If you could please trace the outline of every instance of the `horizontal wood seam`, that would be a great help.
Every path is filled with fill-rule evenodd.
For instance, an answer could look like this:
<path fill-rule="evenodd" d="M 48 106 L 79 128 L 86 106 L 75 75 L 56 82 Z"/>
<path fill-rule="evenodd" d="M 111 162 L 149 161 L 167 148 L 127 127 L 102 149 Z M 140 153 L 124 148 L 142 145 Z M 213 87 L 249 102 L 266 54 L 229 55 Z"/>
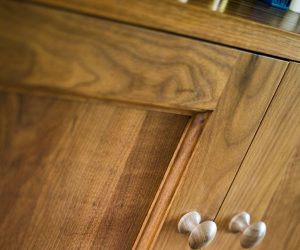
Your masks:
<path fill-rule="evenodd" d="M 16 85 L 12 84 L 8 85 L 0 83 L 0 91 L 7 92 L 13 92 L 22 93 L 30 95 L 41 96 L 50 96 L 59 99 L 77 102 L 94 101 L 94 102 L 115 104 L 116 105 L 125 106 L 142 109 L 157 111 L 191 116 L 198 112 L 204 112 L 212 110 L 204 110 L 198 111 L 191 109 L 179 109 L 174 108 L 166 107 L 162 105 L 147 104 L 136 102 L 130 101 L 132 102 L 120 100 L 112 98 L 108 98 L 93 96 L 87 94 L 70 92 L 70 91 L 59 89 L 54 89 L 46 87 L 34 86 L 34 87 L 26 85 Z"/>

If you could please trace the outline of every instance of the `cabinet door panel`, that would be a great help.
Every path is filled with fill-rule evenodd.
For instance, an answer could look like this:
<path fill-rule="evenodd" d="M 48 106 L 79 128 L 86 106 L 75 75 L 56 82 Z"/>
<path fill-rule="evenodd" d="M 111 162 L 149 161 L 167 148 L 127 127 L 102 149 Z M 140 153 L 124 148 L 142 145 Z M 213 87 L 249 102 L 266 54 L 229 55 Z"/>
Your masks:
<path fill-rule="evenodd" d="M 300 245 L 300 238 L 299 238 L 300 226 L 300 150 L 300 64 L 291 64 L 272 102 L 249 150 L 234 182 L 217 218 L 217 222 L 220 226 L 220 230 L 214 243 L 210 249 L 220 249 L 229 250 L 240 249 L 239 242 L 239 235 L 231 234 L 227 231 L 228 225 L 228 219 L 235 213 L 245 210 L 252 216 L 252 221 L 263 220 L 267 225 L 267 233 L 265 238 L 261 244 L 255 249 L 298 250 Z"/>
<path fill-rule="evenodd" d="M 1 179 L 0 190 L 0 249 L 130 249 L 138 233 L 174 151 L 186 125 L 189 117 L 179 115 L 126 108 L 92 102 L 75 102 L 46 97 L 37 97 L 1 92 L 0 97 L 0 170 Z"/>

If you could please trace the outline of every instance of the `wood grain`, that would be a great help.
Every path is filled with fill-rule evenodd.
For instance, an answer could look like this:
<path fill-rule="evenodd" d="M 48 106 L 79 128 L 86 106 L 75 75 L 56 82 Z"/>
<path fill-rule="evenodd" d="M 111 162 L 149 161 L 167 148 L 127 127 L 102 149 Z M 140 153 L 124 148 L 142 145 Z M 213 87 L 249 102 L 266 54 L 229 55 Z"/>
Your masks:
<path fill-rule="evenodd" d="M 69 94 L 78 94 L 90 97 L 128 102 L 182 110 L 210 110 L 214 109 L 239 55 L 238 51 L 195 41 L 171 35 L 146 30 L 86 16 L 16 2 L 0 1 L 0 84 L 8 86 L 24 86 L 32 89 L 37 88 Z"/>
<path fill-rule="evenodd" d="M 286 13 L 281 19 L 278 26 L 278 17 L 272 21 L 273 26 L 261 22 L 257 22 L 256 16 L 262 16 L 251 9 L 252 4 L 247 1 L 240 1 L 235 5 L 236 10 L 234 15 L 232 10 L 228 14 L 218 11 L 212 11 L 213 0 L 194 1 L 191 1 L 187 4 L 183 4 L 176 0 L 162 0 L 153 2 L 153 0 L 113 0 L 109 1 L 105 0 L 34 0 L 31 2 L 43 3 L 50 5 L 78 11 L 79 12 L 92 14 L 148 27 L 172 32 L 206 40 L 252 51 L 294 60 L 300 61 L 300 34 L 287 31 L 277 27 L 286 25 L 287 19 L 290 23 L 290 18 L 299 19 L 300 15 L 296 14 L 291 17 L 287 16 L 290 12 Z M 250 12 L 246 17 L 240 17 L 235 13 L 245 12 L 244 8 Z M 264 13 L 263 20 L 270 18 L 270 14 Z M 297 27 L 299 21 L 294 21 L 294 25 Z M 227 6 L 233 1 L 229 0 Z M 264 9 L 272 9 L 264 7 Z M 278 16 L 278 14 L 273 15 Z"/>
<path fill-rule="evenodd" d="M 209 119 L 197 143 L 194 151 L 192 155 L 185 174 L 170 204 L 166 218 L 163 222 L 161 231 L 157 231 L 157 240 L 148 244 L 156 249 L 168 249 L 172 250 L 181 249 L 189 249 L 186 236 L 182 235 L 177 232 L 177 224 L 182 215 L 189 211 L 198 210 L 203 217 L 203 220 L 210 219 L 214 219 L 241 163 L 257 130 L 266 110 L 285 71 L 287 63 L 266 58 L 265 57 L 244 55 L 239 60 L 236 69 L 232 74 L 230 79 L 220 99 L 218 106 Z"/>
<path fill-rule="evenodd" d="M 198 140 L 208 118 L 209 114 L 205 113 L 198 113 L 192 117 L 183 134 L 167 170 L 163 180 L 162 181 L 160 187 L 144 221 L 143 225 L 136 240 L 133 249 L 145 249 L 149 248 L 148 244 L 153 240 L 157 232 L 160 229 L 161 223 L 165 218 L 169 205 L 172 200 L 175 191 L 186 169 L 186 167 L 194 150 L 196 143 Z"/>
<path fill-rule="evenodd" d="M 267 234 L 263 241 L 256 249 L 298 250 L 300 246 L 299 232 L 300 230 L 300 198 L 300 108 L 300 64 L 291 64 L 273 100 L 259 129 L 225 201 L 216 219 L 220 229 L 216 239 L 211 249 L 240 249 L 238 235 L 231 234 L 226 230 L 228 226 L 228 218 L 235 213 L 245 210 L 252 216 L 252 222 L 263 220 L 267 225 Z"/>
<path fill-rule="evenodd" d="M 1 93 L 0 98 L 0 244 L 0 249 L 131 249 L 161 182 L 173 154 L 188 121 L 189 117 L 171 114 L 116 107 L 112 105 L 64 101 L 53 98 Z"/>

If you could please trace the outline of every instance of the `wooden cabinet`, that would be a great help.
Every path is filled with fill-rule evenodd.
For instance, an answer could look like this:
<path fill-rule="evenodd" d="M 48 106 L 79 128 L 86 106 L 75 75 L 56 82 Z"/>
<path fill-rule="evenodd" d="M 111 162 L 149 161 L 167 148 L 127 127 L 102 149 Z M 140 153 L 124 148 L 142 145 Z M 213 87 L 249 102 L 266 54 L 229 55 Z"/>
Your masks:
<path fill-rule="evenodd" d="M 257 249 L 284 249 L 295 250 L 299 248 L 299 200 L 300 82 L 300 65 L 287 59 L 297 57 L 298 51 L 293 57 L 287 47 L 274 58 L 278 44 L 265 48 L 265 39 L 260 50 L 269 56 L 234 48 L 247 43 L 242 39 L 228 47 L 187 37 L 196 24 L 190 20 L 183 33 L 184 37 L 176 33 L 175 19 L 167 24 L 164 18 L 150 24 L 151 16 L 147 10 L 150 2 L 139 3 L 129 12 L 125 11 L 133 0 L 123 5 L 124 13 L 116 18 L 120 7 L 99 0 L 91 12 L 91 0 L 81 3 L 40 0 L 32 2 L 1 1 L 0 7 L 0 249 L 153 249 L 164 250 L 189 249 L 188 236 L 177 232 L 178 220 L 187 212 L 196 210 L 201 213 L 202 221 L 214 220 L 218 227 L 217 235 L 207 249 L 240 249 L 240 234 L 229 233 L 228 224 L 234 214 L 246 210 L 251 216 L 251 222 L 262 220 L 267 224 L 267 235 Z M 172 5 L 169 16 L 175 14 L 179 5 L 164 0 L 154 9 L 162 11 L 162 6 Z M 139 14 L 131 24 L 132 16 L 138 10 L 145 10 L 145 20 Z M 254 49 L 260 43 L 257 39 L 254 44 L 245 45 L 245 49 Z M 279 41 L 299 39 L 291 34 Z M 263 26 L 257 26 L 258 31 L 266 31 Z M 197 32 L 196 37 L 204 35 L 202 30 Z M 228 28 L 231 18 L 223 24 Z M 188 14 L 194 9 L 188 5 Z M 229 43 L 231 38 L 226 38 L 224 44 Z"/>

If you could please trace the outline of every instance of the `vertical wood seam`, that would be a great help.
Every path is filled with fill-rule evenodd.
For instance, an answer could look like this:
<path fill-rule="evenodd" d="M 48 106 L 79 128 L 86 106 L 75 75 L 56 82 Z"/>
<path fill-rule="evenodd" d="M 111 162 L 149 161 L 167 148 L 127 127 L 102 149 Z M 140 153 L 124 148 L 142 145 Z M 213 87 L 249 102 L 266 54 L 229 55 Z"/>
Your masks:
<path fill-rule="evenodd" d="M 229 193 L 233 185 L 240 170 L 247 155 L 260 128 L 269 109 L 277 92 L 278 92 L 279 87 L 281 84 L 289 68 L 290 64 L 290 62 L 289 62 L 283 74 L 277 87 L 269 103 L 257 128 L 253 137 L 239 166 L 229 187 L 224 197 L 223 201 L 222 201 L 218 210 L 213 220 L 215 221 Z"/>
<path fill-rule="evenodd" d="M 208 118 L 210 113 L 206 112 L 207 113 L 198 113 L 193 116 L 187 126 L 175 152 L 169 165 L 162 182 L 153 201 L 148 213 L 143 224 L 132 249 L 151 249 L 160 230 L 167 215 L 173 199 L 184 175 L 187 169 L 188 163 L 190 160 L 196 144 Z"/>

